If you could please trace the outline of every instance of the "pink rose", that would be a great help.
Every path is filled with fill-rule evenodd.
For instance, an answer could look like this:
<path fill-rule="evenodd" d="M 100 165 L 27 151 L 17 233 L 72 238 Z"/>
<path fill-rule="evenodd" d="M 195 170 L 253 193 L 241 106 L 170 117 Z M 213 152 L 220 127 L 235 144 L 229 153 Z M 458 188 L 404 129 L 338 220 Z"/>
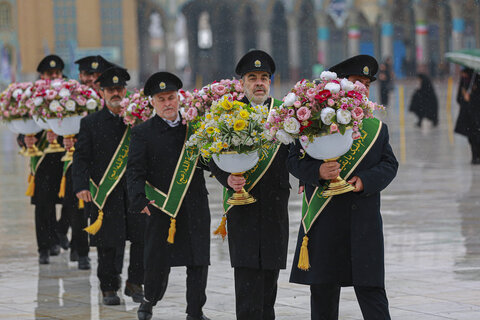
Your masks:
<path fill-rule="evenodd" d="M 352 138 L 355 140 L 361 138 L 361 133 L 359 132 L 355 132 L 353 133 L 352 134 Z"/>
<path fill-rule="evenodd" d="M 328 106 L 330 106 L 330 107 L 334 105 L 335 103 L 336 102 L 332 99 L 328 99 L 327 102 Z"/>
<path fill-rule="evenodd" d="M 295 114 L 295 110 L 293 109 L 288 109 L 288 114 L 289 116 L 293 116 Z"/>
<path fill-rule="evenodd" d="M 220 84 L 212 86 L 212 91 L 216 94 L 220 96 L 223 96 L 227 91 L 226 87 Z"/>
<path fill-rule="evenodd" d="M 297 109 L 301 107 L 301 102 L 297 100 L 296 100 L 293 105 L 296 109 L 297 107 Z"/>
<path fill-rule="evenodd" d="M 190 108 L 189 108 L 186 114 L 186 117 L 188 121 L 193 120 L 196 116 L 197 118 L 198 113 L 197 109 L 193 107 L 192 107 Z"/>
<path fill-rule="evenodd" d="M 239 92 L 243 92 L 243 88 L 241 84 L 240 83 L 236 83 L 235 86 L 235 91 Z"/>
<path fill-rule="evenodd" d="M 332 123 L 330 126 L 330 133 L 334 133 L 338 131 L 338 125 L 336 123 Z"/>
<path fill-rule="evenodd" d="M 47 90 L 46 93 L 46 97 L 48 100 L 52 100 L 55 99 L 56 95 L 57 97 L 57 92 L 54 90 Z"/>
<path fill-rule="evenodd" d="M 363 119 L 364 115 L 363 109 L 360 107 L 356 107 L 351 111 L 352 117 L 353 119 L 358 120 L 359 120 Z"/>
<path fill-rule="evenodd" d="M 300 138 L 301 141 L 304 142 L 308 141 L 308 137 L 306 135 L 302 135 Z"/>
<path fill-rule="evenodd" d="M 297 117 L 299 121 L 303 121 L 308 120 L 311 116 L 311 111 L 306 107 L 302 107 L 298 109 L 297 113 Z"/>
<path fill-rule="evenodd" d="M 307 90 L 306 95 L 309 100 L 314 100 L 316 95 L 317 94 L 315 89 L 313 88 L 311 88 Z"/>
<path fill-rule="evenodd" d="M 75 99 L 77 103 L 81 106 L 85 106 L 87 101 L 85 97 L 81 96 L 77 96 Z"/>

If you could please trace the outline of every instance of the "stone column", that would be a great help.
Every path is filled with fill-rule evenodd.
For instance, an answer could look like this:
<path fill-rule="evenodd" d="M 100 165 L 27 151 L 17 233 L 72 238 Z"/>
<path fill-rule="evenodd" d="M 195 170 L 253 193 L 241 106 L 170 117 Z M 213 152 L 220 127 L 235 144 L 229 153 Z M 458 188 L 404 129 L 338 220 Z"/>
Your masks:
<path fill-rule="evenodd" d="M 347 29 L 348 41 L 348 57 L 351 57 L 359 54 L 360 50 L 360 40 L 361 34 L 359 26 L 358 15 L 357 13 L 352 13 L 351 17 L 350 17 Z"/>
<path fill-rule="evenodd" d="M 166 50 L 165 53 L 166 70 L 175 74 L 176 70 L 175 51 L 176 35 L 175 31 L 176 17 L 167 17 L 164 25 L 165 29 Z"/>
<path fill-rule="evenodd" d="M 393 46 L 394 26 L 392 22 L 392 15 L 391 11 L 384 7 L 384 14 L 382 15 L 381 32 L 381 58 L 384 59 L 387 57 L 393 58 Z"/>
<path fill-rule="evenodd" d="M 266 16 L 262 16 L 262 18 L 258 20 L 259 31 L 258 46 L 259 49 L 271 54 L 271 44 L 270 23 L 270 17 Z"/>
<path fill-rule="evenodd" d="M 317 62 L 321 64 L 325 67 L 328 63 L 328 42 L 330 38 L 330 30 L 328 24 L 328 20 L 326 15 L 322 13 L 319 13 L 316 18 L 318 27 L 317 34 Z"/>
<path fill-rule="evenodd" d="M 452 51 L 463 49 L 463 36 L 465 29 L 465 23 L 463 11 L 463 7 L 464 1 L 460 0 L 451 0 L 450 3 L 452 15 Z"/>
<path fill-rule="evenodd" d="M 415 32 L 416 52 L 417 72 L 423 72 L 428 73 L 428 26 L 426 20 L 426 12 L 425 7 L 420 3 L 414 4 L 415 16 Z"/>
<path fill-rule="evenodd" d="M 294 14 L 287 16 L 288 32 L 288 43 L 290 72 L 290 76 L 291 80 L 296 81 L 298 80 L 299 74 L 299 42 L 297 22 L 297 18 Z"/>

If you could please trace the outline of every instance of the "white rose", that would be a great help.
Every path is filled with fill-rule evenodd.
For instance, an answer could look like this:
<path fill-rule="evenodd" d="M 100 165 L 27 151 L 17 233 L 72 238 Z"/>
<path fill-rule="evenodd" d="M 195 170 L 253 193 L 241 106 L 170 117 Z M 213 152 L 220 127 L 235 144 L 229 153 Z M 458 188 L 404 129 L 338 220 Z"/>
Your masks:
<path fill-rule="evenodd" d="M 70 91 L 66 88 L 62 88 L 59 92 L 59 94 L 58 92 L 59 96 L 63 98 L 71 96 L 70 95 Z"/>
<path fill-rule="evenodd" d="M 90 96 L 91 97 L 95 99 L 98 99 L 98 96 L 96 92 L 94 91 L 96 90 L 90 89 L 89 88 Z"/>
<path fill-rule="evenodd" d="M 245 141 L 245 143 L 248 147 L 249 146 L 253 145 L 254 143 L 253 139 L 250 137 Z"/>
<path fill-rule="evenodd" d="M 65 106 L 66 110 L 74 112 L 76 108 L 76 104 L 75 101 L 71 100 L 68 100 L 65 104 Z"/>
<path fill-rule="evenodd" d="M 339 92 L 341 88 L 339 84 L 332 82 L 333 83 L 328 83 L 325 87 L 326 90 L 328 90 L 333 94 L 337 93 Z"/>
<path fill-rule="evenodd" d="M 62 84 L 62 80 L 56 79 L 57 80 L 53 80 L 51 83 L 51 86 L 56 89 L 58 89 Z"/>
<path fill-rule="evenodd" d="M 335 115 L 336 114 L 334 109 L 329 107 L 325 107 L 327 108 L 322 109 L 321 114 L 321 119 L 324 124 L 329 125 L 332 123 L 333 118 Z"/>
<path fill-rule="evenodd" d="M 49 107 L 50 111 L 53 112 L 58 112 L 59 107 L 61 107 L 61 106 L 58 100 L 54 100 L 50 102 Z"/>
<path fill-rule="evenodd" d="M 337 116 L 337 122 L 341 124 L 346 124 L 350 123 L 351 119 L 351 112 L 347 110 L 342 109 L 338 109 L 336 114 Z"/>
<path fill-rule="evenodd" d="M 240 145 L 242 140 L 237 136 L 233 136 L 232 140 L 232 144 L 235 146 L 239 146 Z"/>
<path fill-rule="evenodd" d="M 334 72 L 327 71 L 323 71 L 320 76 L 321 79 L 324 80 L 333 80 L 337 78 L 337 74 Z"/>
<path fill-rule="evenodd" d="M 354 84 L 350 81 L 347 79 L 342 79 L 340 84 L 341 84 L 342 89 L 346 92 L 354 90 Z"/>
<path fill-rule="evenodd" d="M 25 91 L 25 95 L 28 99 L 30 97 L 32 93 L 31 88 L 32 87 L 30 87 L 26 89 Z"/>
<path fill-rule="evenodd" d="M 23 90 L 21 89 L 17 89 L 12 93 L 12 97 L 16 100 L 23 94 Z"/>
<path fill-rule="evenodd" d="M 34 101 L 33 99 L 35 106 L 39 107 L 37 106 L 40 106 L 43 102 L 43 98 L 41 97 L 36 97 L 35 99 L 34 97 Z"/>
<path fill-rule="evenodd" d="M 286 132 L 291 134 L 295 134 L 299 133 L 301 124 L 295 118 L 291 117 L 289 118 L 287 118 L 284 123 L 284 128 Z"/>
<path fill-rule="evenodd" d="M 134 110 L 136 106 L 135 103 L 131 103 L 127 108 L 127 111 L 130 113 Z"/>
<path fill-rule="evenodd" d="M 88 110 L 92 110 L 96 109 L 97 105 L 97 102 L 93 99 L 89 99 L 88 101 L 87 99 L 86 107 Z"/>
<path fill-rule="evenodd" d="M 288 134 L 285 130 L 281 129 L 277 131 L 276 135 L 275 135 L 278 140 L 279 141 L 284 144 L 288 145 L 295 142 L 292 136 Z"/>
<path fill-rule="evenodd" d="M 288 107 L 293 106 L 294 103 L 297 99 L 296 95 L 292 92 L 291 91 L 284 99 L 284 106 Z"/>

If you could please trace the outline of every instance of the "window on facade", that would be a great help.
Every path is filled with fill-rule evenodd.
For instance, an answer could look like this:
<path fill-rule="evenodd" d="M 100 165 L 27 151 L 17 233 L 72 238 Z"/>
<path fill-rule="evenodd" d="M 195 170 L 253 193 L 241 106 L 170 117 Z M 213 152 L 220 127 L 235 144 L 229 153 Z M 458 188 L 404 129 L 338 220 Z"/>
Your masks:
<path fill-rule="evenodd" d="M 123 26 L 122 21 L 123 17 L 122 6 L 122 1 L 114 0 L 101 0 L 101 15 L 102 27 L 101 31 L 102 33 L 102 45 L 109 47 L 118 47 L 120 54 L 120 63 L 122 63 L 123 57 L 122 55 L 123 51 Z"/>
<path fill-rule="evenodd" d="M 8 3 L 0 3 L 0 30 L 10 29 L 11 28 L 12 20 L 12 12 L 11 5 Z"/>
<path fill-rule="evenodd" d="M 54 8 L 55 30 L 55 52 L 60 55 L 64 55 L 65 56 L 69 49 L 72 44 L 71 42 L 77 40 L 76 13 L 76 0 L 54 0 Z"/>

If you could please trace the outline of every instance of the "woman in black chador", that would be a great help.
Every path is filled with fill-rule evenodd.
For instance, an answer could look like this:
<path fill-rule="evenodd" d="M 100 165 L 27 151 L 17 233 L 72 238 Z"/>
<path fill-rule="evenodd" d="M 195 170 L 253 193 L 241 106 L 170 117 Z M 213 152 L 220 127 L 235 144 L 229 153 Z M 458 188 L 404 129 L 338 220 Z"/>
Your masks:
<path fill-rule="evenodd" d="M 410 105 L 409 110 L 417 115 L 418 119 L 417 126 L 420 127 L 423 119 L 424 118 L 430 119 L 435 127 L 438 123 L 438 103 L 437 99 L 433 85 L 428 77 L 424 74 L 418 74 L 417 76 L 420 80 L 420 86 L 414 93 L 412 97 Z"/>

